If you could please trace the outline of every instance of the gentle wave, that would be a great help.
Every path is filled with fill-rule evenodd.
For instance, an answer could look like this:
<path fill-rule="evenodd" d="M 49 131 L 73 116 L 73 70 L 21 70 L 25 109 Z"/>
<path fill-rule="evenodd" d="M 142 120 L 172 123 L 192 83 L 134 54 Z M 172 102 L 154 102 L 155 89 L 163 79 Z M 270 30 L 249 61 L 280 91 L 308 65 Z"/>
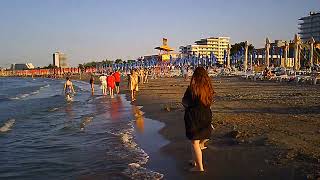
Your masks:
<path fill-rule="evenodd" d="M 143 149 L 139 147 L 137 143 L 134 140 L 134 135 L 133 137 L 134 130 L 134 126 L 132 120 L 129 125 L 131 126 L 131 128 L 115 134 L 120 135 L 121 139 L 125 146 L 127 148 L 131 151 L 129 152 L 133 152 L 138 155 L 137 156 L 138 158 L 134 160 L 136 162 L 133 162 L 129 163 L 127 169 L 125 169 L 123 173 L 133 179 L 161 179 L 163 178 L 163 174 L 149 170 L 141 166 L 144 165 L 148 162 L 149 156 Z"/>
<path fill-rule="evenodd" d="M 0 128 L 0 132 L 7 132 L 7 131 L 11 130 L 11 129 L 15 122 L 15 119 L 10 119 L 1 127 Z"/>
<path fill-rule="evenodd" d="M 55 107 L 48 110 L 50 112 L 58 111 L 56 110 L 60 109 Z"/>
<path fill-rule="evenodd" d="M 86 126 L 93 120 L 93 118 L 91 115 L 90 117 L 86 117 L 82 118 L 82 120 L 80 124 L 80 130 L 82 130 L 83 131 Z"/>
<path fill-rule="evenodd" d="M 50 86 L 50 84 L 48 84 L 46 85 L 39 88 L 41 89 L 46 88 Z"/>
<path fill-rule="evenodd" d="M 41 89 L 46 88 L 50 86 L 48 83 L 47 85 L 43 86 L 42 86 L 38 89 L 29 93 L 27 93 L 21 94 L 15 97 L 9 98 L 11 100 L 18 100 L 23 99 L 32 95 L 34 95 L 39 94 Z"/>
<path fill-rule="evenodd" d="M 129 168 L 125 170 L 125 172 L 130 178 L 135 179 L 149 179 L 156 180 L 163 179 L 164 175 L 160 173 L 149 170 L 141 166 L 137 163 L 131 163 L 130 165 L 129 163 Z"/>

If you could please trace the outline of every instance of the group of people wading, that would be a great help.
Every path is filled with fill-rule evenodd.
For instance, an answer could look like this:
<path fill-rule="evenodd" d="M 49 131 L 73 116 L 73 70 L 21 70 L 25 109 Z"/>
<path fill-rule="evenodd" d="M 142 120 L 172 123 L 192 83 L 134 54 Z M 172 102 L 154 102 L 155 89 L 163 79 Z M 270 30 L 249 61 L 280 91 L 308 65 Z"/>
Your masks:
<path fill-rule="evenodd" d="M 184 119 L 185 127 L 185 135 L 190 140 L 191 144 L 192 159 L 188 162 L 192 167 L 189 171 L 196 172 L 200 172 L 204 171 L 202 160 L 202 151 L 207 148 L 204 144 L 209 140 L 213 130 L 211 105 L 213 101 L 214 92 L 211 80 L 206 69 L 202 67 L 197 67 L 193 74 L 188 87 L 186 90 L 182 99 L 182 104 L 185 109 Z M 120 74 L 119 70 L 114 72 L 110 72 L 108 76 L 102 74 L 99 78 L 103 95 L 107 95 L 107 89 L 109 93 L 112 99 L 113 97 L 115 88 L 117 95 L 119 92 L 120 79 Z M 148 75 L 145 74 L 143 70 L 136 69 L 138 70 L 131 70 L 130 74 L 127 75 L 128 79 L 128 86 L 131 92 L 131 99 L 133 103 L 136 99 L 136 94 L 139 89 L 138 87 L 139 83 L 143 83 L 148 82 Z M 66 96 L 70 96 L 70 93 L 74 92 L 73 85 L 68 77 L 64 87 Z M 94 92 L 94 80 L 92 75 L 90 82 L 93 95 Z"/>
<path fill-rule="evenodd" d="M 109 91 L 109 94 L 112 99 L 114 96 L 114 91 L 118 94 L 119 94 L 120 88 L 120 80 L 121 80 L 120 76 L 121 76 L 119 71 L 114 71 L 116 72 L 109 72 L 109 75 L 107 76 L 104 74 L 102 74 L 99 78 L 99 79 L 101 83 L 101 87 L 102 93 L 104 96 L 107 95 L 107 91 Z M 94 92 L 94 80 L 92 76 L 90 80 L 90 82 L 92 91 L 92 95 Z"/>

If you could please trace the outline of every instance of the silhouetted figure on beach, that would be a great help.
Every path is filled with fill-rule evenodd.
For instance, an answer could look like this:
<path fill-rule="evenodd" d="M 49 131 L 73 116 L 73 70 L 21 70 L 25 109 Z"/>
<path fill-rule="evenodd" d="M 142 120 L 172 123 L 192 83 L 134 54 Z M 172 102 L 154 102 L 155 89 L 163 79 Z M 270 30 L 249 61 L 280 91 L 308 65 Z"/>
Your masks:
<path fill-rule="evenodd" d="M 94 95 L 94 79 L 93 74 L 90 79 L 90 83 L 91 91 L 92 95 Z"/>

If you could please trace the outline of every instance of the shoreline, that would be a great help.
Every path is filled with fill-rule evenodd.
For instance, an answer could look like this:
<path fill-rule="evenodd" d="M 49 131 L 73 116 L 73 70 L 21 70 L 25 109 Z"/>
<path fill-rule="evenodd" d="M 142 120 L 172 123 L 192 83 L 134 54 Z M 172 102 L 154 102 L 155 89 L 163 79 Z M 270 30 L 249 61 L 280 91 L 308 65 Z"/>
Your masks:
<path fill-rule="evenodd" d="M 308 108 L 294 107 L 286 114 L 286 108 L 280 109 L 281 105 L 288 106 L 294 106 L 297 104 L 289 101 L 285 104 L 278 103 L 276 98 L 272 98 L 272 91 L 268 88 L 272 86 L 276 86 L 276 88 L 291 88 L 295 91 L 291 94 L 288 92 L 288 96 L 299 95 L 300 92 L 295 92 L 296 86 L 292 86 L 288 84 L 269 82 L 255 82 L 243 80 L 233 77 L 228 78 L 214 78 L 214 83 L 215 91 L 217 92 L 216 101 L 212 107 L 216 129 L 213 134 L 209 144 L 208 149 L 204 151 L 204 164 L 208 171 L 201 175 L 187 172 L 190 149 L 188 142 L 184 135 L 183 115 L 184 111 L 180 103 L 183 94 L 189 82 L 184 82 L 182 78 L 163 78 L 156 80 L 152 80 L 147 84 L 141 85 L 138 93 L 137 100 L 134 104 L 143 106 L 143 111 L 146 112 L 145 117 L 163 122 L 166 125 L 160 130 L 160 134 L 170 141 L 169 144 L 161 148 L 161 151 L 177 160 L 177 166 L 179 173 L 183 175 L 180 179 L 189 179 L 198 178 L 202 179 L 213 178 L 223 179 L 227 178 L 274 179 L 280 178 L 293 179 L 317 178 L 319 174 L 315 168 L 319 167 L 319 163 L 313 161 L 319 157 L 319 153 L 316 149 L 318 145 L 314 144 L 320 135 L 315 135 L 314 142 L 309 142 L 310 146 L 306 149 L 300 148 L 300 139 L 294 139 L 290 143 L 290 133 L 296 131 L 295 122 L 286 121 L 281 123 L 277 122 L 275 126 L 280 125 L 284 127 L 287 125 L 289 129 L 287 134 L 278 134 L 287 130 L 275 129 L 270 133 L 266 130 L 271 128 L 272 124 L 272 119 L 278 116 L 277 120 L 283 117 L 297 119 L 303 124 L 308 114 L 318 125 L 317 117 L 320 117 L 318 112 L 319 106 L 315 105 L 313 109 Z M 243 87 L 267 86 L 269 93 L 269 97 L 263 97 L 259 99 L 256 96 L 243 98 L 241 93 L 233 95 L 232 90 L 227 93 L 223 93 L 229 86 L 218 87 L 222 84 L 229 84 L 228 80 L 236 86 L 232 88 L 234 93 Z M 275 109 L 269 107 L 264 110 L 251 108 L 254 107 L 254 103 L 260 102 L 262 105 L 270 100 Z M 314 89 L 316 94 L 319 86 L 298 86 L 302 91 L 309 88 Z M 243 102 L 250 108 L 238 108 Z M 312 154 L 318 156 L 314 159 L 308 159 Z M 302 130 L 306 136 L 308 132 L 306 128 Z M 255 101 L 247 105 L 247 101 Z M 244 120 L 244 122 L 240 122 L 236 119 Z M 278 111 L 272 112 L 278 107 Z M 260 119 L 266 116 L 266 120 Z M 246 161 L 253 163 L 248 165 Z M 295 114 L 296 110 L 301 112 Z M 229 117 L 233 121 L 228 121 Z M 216 153 L 220 156 L 215 157 Z M 308 125 L 308 129 L 312 128 Z M 258 127 L 261 125 L 265 127 Z"/>
<path fill-rule="evenodd" d="M 290 83 L 278 83 L 266 81 L 259 81 L 255 82 L 237 77 L 213 78 L 214 88 L 216 92 L 215 102 L 212 107 L 216 129 L 208 145 L 208 149 L 204 151 L 204 163 L 206 172 L 202 174 L 189 173 L 186 169 L 190 154 L 190 145 L 184 134 L 183 109 L 180 102 L 184 92 L 189 82 L 185 82 L 182 78 L 163 78 L 152 80 L 147 84 L 140 85 L 137 100 L 131 105 L 143 106 L 142 110 L 146 119 L 150 118 L 155 121 L 159 121 L 165 124 L 160 130 L 155 131 L 170 142 L 159 149 L 159 153 L 169 157 L 169 159 L 175 161 L 176 172 L 162 165 L 157 168 L 157 163 L 150 154 L 150 161 L 144 166 L 165 175 L 163 179 L 192 179 L 196 178 L 205 179 L 211 178 L 222 179 L 232 179 L 236 178 L 255 179 L 315 179 L 320 176 L 319 150 L 320 124 L 320 103 L 319 86 L 309 85 L 298 85 Z M 126 81 L 122 80 L 120 90 L 130 102 Z M 89 79 L 82 77 L 81 79 L 73 77 L 71 79 L 88 82 Z"/>
<path fill-rule="evenodd" d="M 133 112 L 135 116 L 134 123 L 134 139 L 138 146 L 143 149 L 143 151 L 147 153 L 149 157 L 147 163 L 141 165 L 142 168 L 146 168 L 146 170 L 164 175 L 164 179 L 175 179 L 180 177 L 176 170 L 175 165 L 175 160 L 162 152 L 161 149 L 164 146 L 170 143 L 164 136 L 160 134 L 161 129 L 164 128 L 165 124 L 155 119 L 149 118 L 146 117 L 146 113 L 143 111 L 144 107 L 140 108 L 137 104 L 131 103 L 129 96 L 130 96 L 129 91 L 127 87 L 127 81 L 123 77 L 120 86 L 120 94 L 124 95 L 125 100 L 132 106 L 135 106 L 135 112 Z M 89 82 L 90 75 L 85 75 L 80 79 L 76 77 L 72 77 L 71 79 L 85 82 Z M 95 85 L 100 87 L 100 83 L 97 77 L 95 77 Z M 100 91 L 96 86 L 95 92 Z M 170 172 L 170 174 L 166 173 Z"/>

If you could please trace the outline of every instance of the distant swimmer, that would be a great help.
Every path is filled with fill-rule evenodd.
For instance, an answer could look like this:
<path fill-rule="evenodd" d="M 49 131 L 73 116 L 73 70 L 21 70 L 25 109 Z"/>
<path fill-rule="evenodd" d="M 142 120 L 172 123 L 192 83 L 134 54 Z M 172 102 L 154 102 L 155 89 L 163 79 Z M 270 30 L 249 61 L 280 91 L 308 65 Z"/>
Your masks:
<path fill-rule="evenodd" d="M 93 75 L 91 75 L 90 82 L 91 92 L 93 96 L 94 94 L 94 79 Z"/>
<path fill-rule="evenodd" d="M 67 76 L 66 81 L 64 85 L 64 90 L 67 101 L 72 101 L 72 94 L 73 94 L 75 93 L 72 82 L 71 83 L 69 76 L 68 78 Z"/>

